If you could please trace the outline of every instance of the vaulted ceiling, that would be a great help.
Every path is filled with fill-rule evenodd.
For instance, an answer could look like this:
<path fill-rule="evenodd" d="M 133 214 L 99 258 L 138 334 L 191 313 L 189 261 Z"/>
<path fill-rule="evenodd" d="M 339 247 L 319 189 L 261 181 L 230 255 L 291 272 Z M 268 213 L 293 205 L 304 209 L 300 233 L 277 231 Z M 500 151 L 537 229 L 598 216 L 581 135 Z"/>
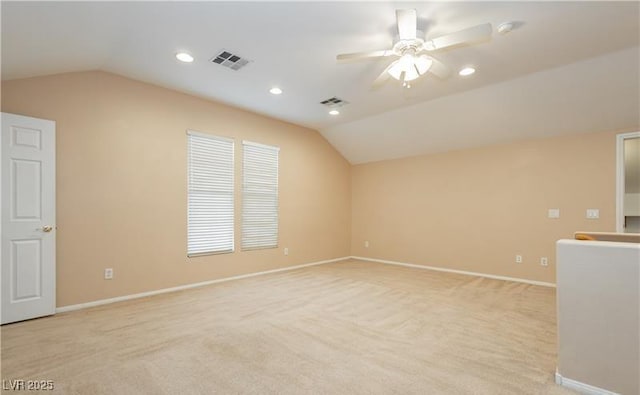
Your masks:
<path fill-rule="evenodd" d="M 522 139 L 595 131 L 640 128 L 640 2 L 188 2 L 2 2 L 2 80 L 84 70 L 103 70 L 229 104 L 319 130 L 351 163 L 360 163 Z M 430 38 L 488 22 L 495 28 L 491 40 L 447 49 L 432 54 L 453 70 L 445 80 L 427 74 L 408 90 L 392 79 L 379 89 L 371 89 L 372 81 L 390 64 L 390 58 L 337 63 L 336 54 L 390 48 L 396 34 L 395 9 L 416 8 L 419 28 Z M 251 61 L 238 72 L 210 62 L 223 48 Z M 320 102 L 334 96 L 350 102 L 333 117 Z M 174 55 L 179 51 L 188 51 L 196 60 L 189 64 L 178 62 Z M 514 22 L 515 30 L 502 36 L 495 29 L 502 22 Z M 460 77 L 456 71 L 469 64 L 477 69 L 475 76 Z M 268 92 L 275 85 L 284 91 L 276 97 Z"/>

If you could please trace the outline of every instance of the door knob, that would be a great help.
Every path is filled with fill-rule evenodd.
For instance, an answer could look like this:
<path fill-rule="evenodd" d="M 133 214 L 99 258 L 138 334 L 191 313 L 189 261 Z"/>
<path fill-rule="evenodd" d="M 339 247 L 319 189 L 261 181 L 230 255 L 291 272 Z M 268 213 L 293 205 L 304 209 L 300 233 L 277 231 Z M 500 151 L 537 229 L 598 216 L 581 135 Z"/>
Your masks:
<path fill-rule="evenodd" d="M 43 232 L 51 232 L 53 229 L 53 227 L 51 226 L 43 226 L 42 229 Z"/>

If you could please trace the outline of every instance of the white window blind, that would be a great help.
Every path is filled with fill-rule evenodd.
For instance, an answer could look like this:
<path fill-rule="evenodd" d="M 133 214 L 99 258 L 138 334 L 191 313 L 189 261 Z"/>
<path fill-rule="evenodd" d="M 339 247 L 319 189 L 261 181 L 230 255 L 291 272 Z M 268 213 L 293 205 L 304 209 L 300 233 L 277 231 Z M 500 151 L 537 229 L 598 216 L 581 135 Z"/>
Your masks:
<path fill-rule="evenodd" d="M 243 184 L 242 227 L 242 250 L 269 248 L 276 248 L 278 244 L 278 169 L 279 151 L 278 147 L 243 141 Z"/>
<path fill-rule="evenodd" d="M 233 252 L 234 246 L 234 140 L 188 131 L 188 255 L 192 256 L 204 254 Z"/>

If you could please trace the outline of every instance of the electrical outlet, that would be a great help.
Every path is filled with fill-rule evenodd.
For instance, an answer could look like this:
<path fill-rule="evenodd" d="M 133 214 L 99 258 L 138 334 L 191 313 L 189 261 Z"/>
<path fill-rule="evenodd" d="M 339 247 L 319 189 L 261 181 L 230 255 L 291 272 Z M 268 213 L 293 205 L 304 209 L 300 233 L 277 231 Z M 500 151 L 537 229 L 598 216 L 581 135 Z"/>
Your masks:
<path fill-rule="evenodd" d="M 548 218 L 560 218 L 560 209 L 554 208 L 550 209 L 548 209 Z"/>
<path fill-rule="evenodd" d="M 518 263 L 522 263 L 523 261 L 523 259 L 521 255 L 516 255 L 515 262 Z"/>
<path fill-rule="evenodd" d="M 546 257 L 541 257 L 540 260 L 540 265 L 544 266 L 548 266 L 548 258 Z"/>
<path fill-rule="evenodd" d="M 369 241 L 365 241 L 364 243 L 364 247 L 367 248 L 369 247 Z"/>
<path fill-rule="evenodd" d="M 284 254 L 285 256 L 289 255 L 289 250 L 286 246 L 284 249 Z"/>
<path fill-rule="evenodd" d="M 109 279 L 107 280 L 113 279 L 113 269 L 111 268 L 105 268 L 104 273 L 104 279 Z"/>

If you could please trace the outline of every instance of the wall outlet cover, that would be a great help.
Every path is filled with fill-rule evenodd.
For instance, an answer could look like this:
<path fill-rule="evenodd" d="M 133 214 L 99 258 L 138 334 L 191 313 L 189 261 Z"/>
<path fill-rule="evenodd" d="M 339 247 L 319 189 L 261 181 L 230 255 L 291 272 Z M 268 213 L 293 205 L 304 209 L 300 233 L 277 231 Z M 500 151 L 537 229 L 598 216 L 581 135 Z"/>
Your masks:
<path fill-rule="evenodd" d="M 599 209 L 587 209 L 586 212 L 586 218 L 589 219 L 598 219 L 599 217 Z"/>

